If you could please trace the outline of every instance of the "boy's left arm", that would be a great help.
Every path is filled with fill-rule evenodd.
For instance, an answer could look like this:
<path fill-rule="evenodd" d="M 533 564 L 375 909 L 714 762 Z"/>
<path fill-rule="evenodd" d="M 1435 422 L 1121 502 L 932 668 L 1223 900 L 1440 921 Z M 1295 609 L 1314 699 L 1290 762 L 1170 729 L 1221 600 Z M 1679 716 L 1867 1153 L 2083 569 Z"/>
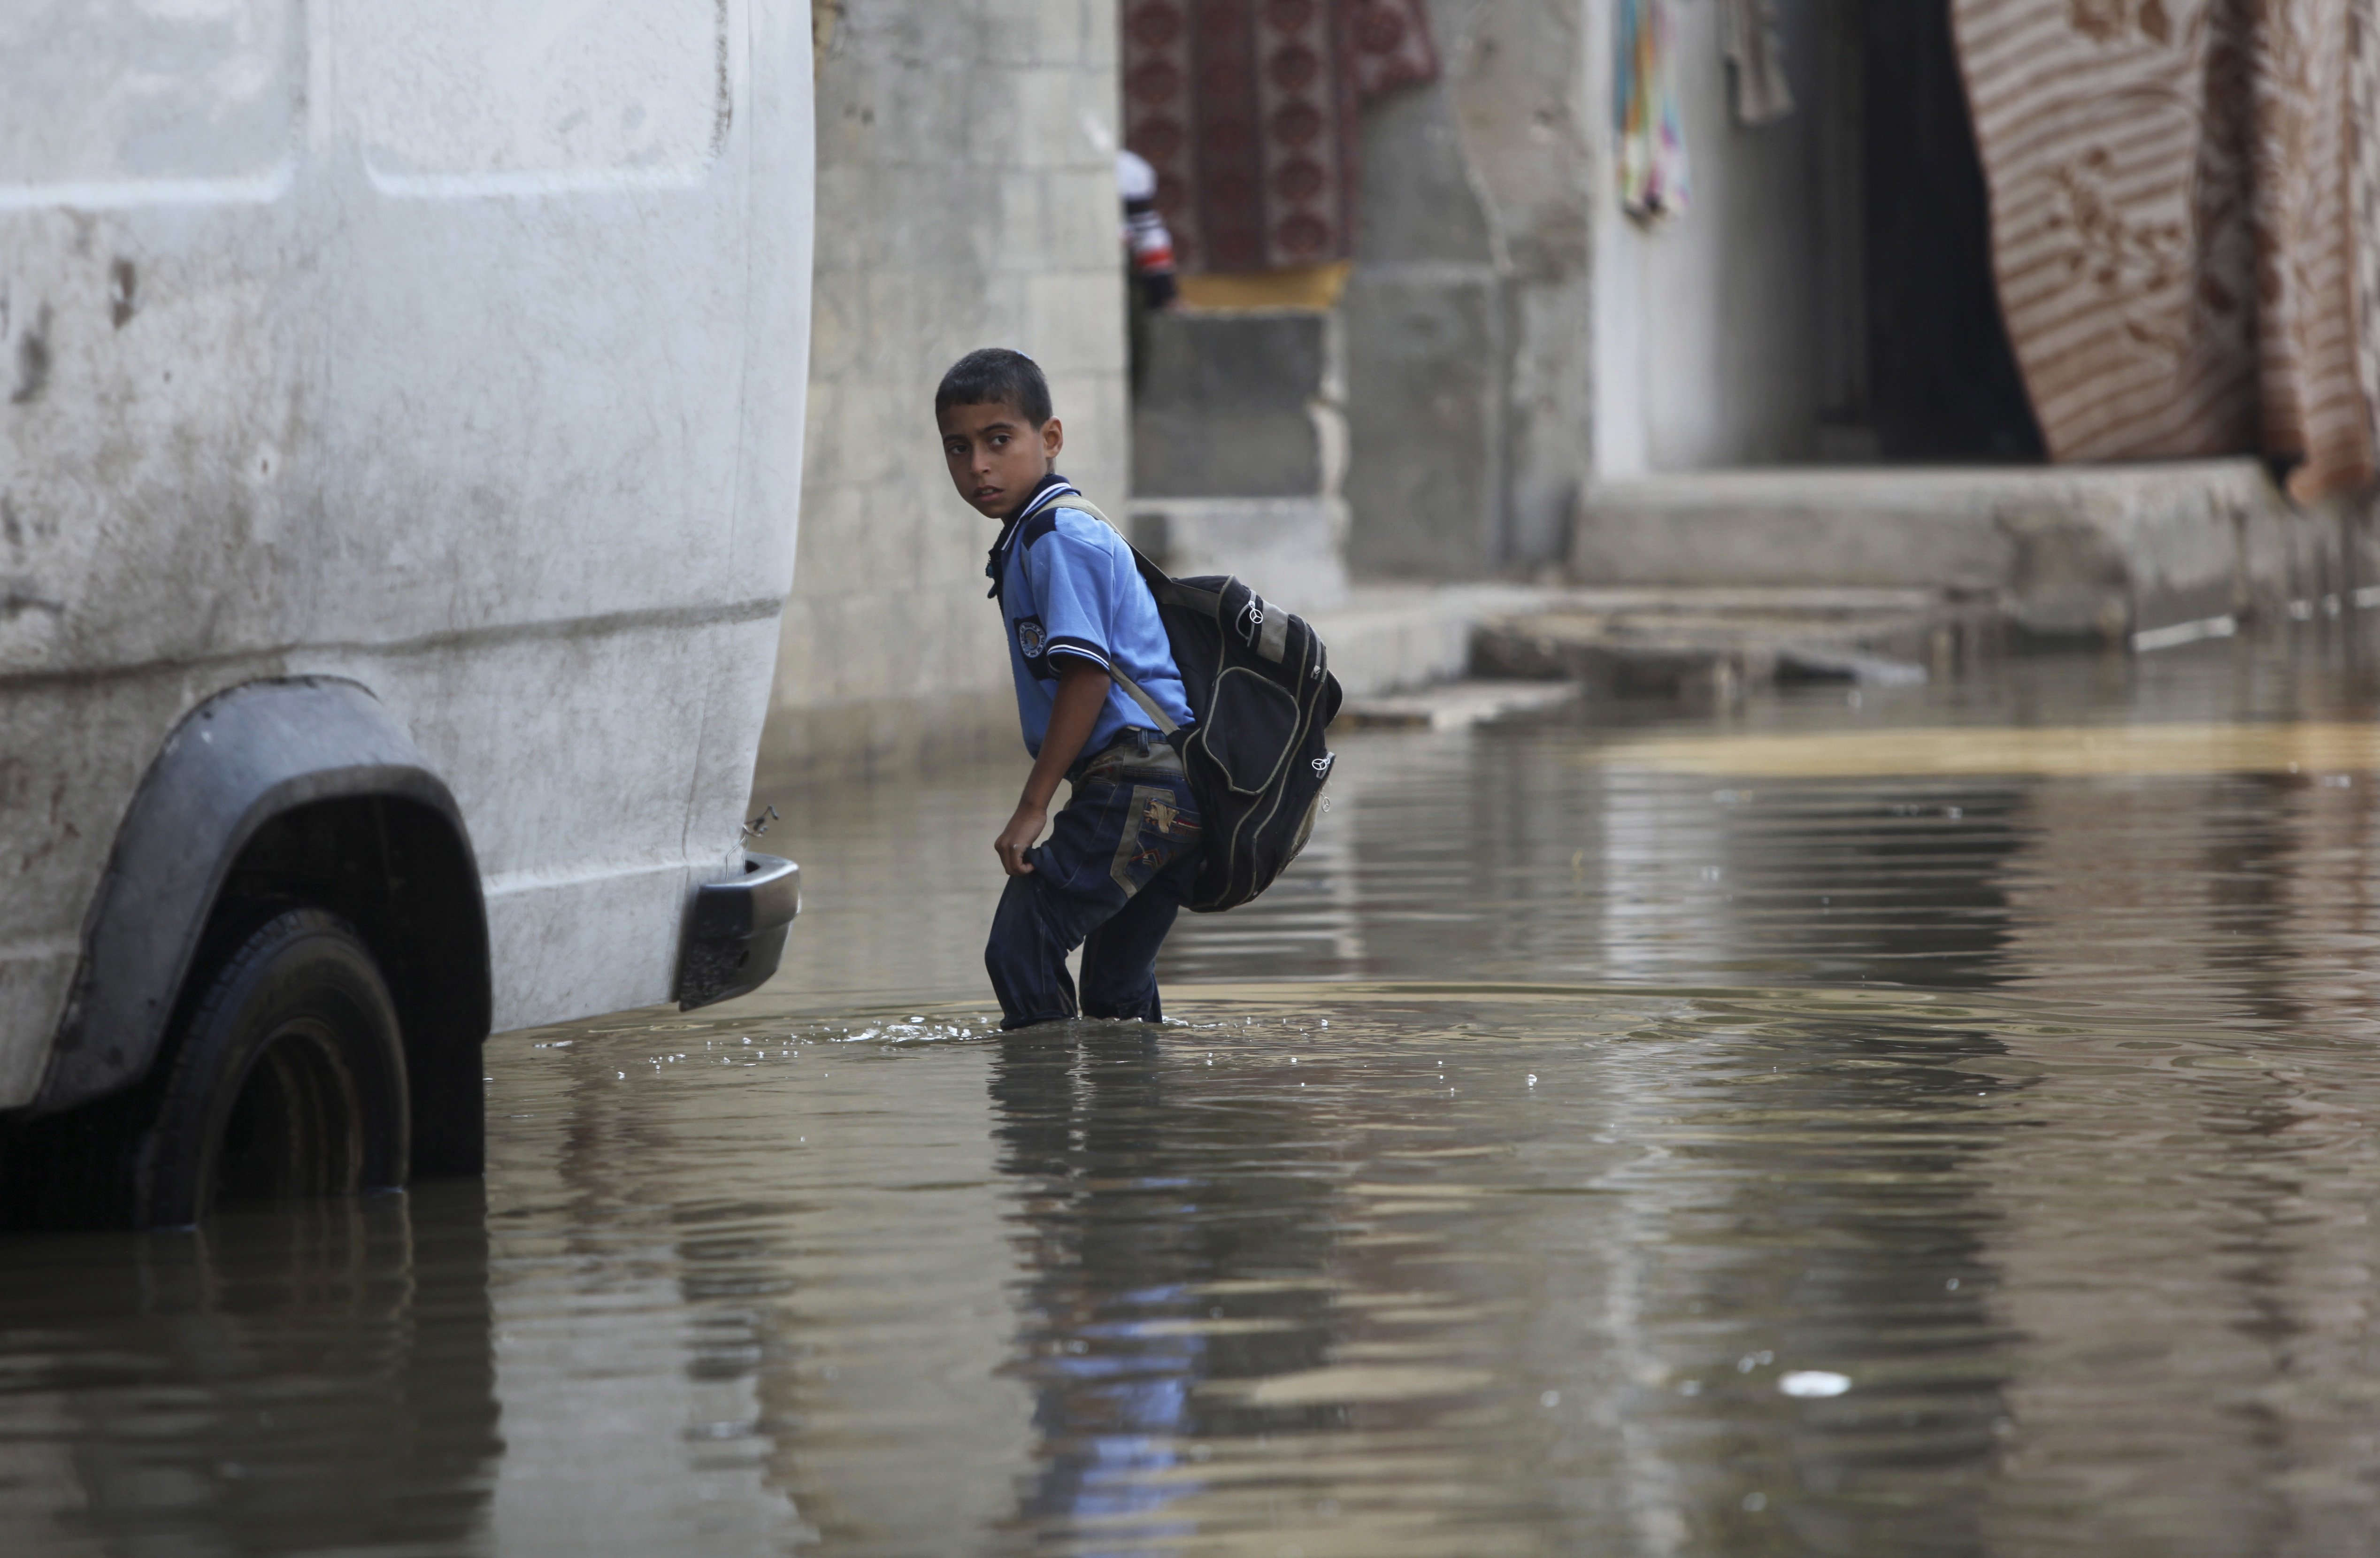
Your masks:
<path fill-rule="evenodd" d="M 1058 784 L 1086 745 L 1105 703 L 1110 678 L 1104 668 L 1087 659 L 1067 654 L 1060 666 L 1058 689 L 1041 747 L 1014 812 L 993 843 L 1006 874 L 1014 877 L 1030 873 L 1035 868 L 1024 858 L 1047 829 L 1049 806 Z"/>

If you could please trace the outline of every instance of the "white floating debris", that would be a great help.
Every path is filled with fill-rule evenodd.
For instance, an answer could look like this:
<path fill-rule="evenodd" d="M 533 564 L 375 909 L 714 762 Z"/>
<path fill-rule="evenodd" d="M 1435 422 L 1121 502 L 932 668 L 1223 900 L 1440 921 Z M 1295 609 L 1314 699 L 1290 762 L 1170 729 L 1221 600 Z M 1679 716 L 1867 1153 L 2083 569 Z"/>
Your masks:
<path fill-rule="evenodd" d="M 1823 1370 L 1795 1370 L 1783 1375 L 1779 1382 L 1779 1389 L 1787 1395 L 1798 1398 L 1822 1398 L 1837 1396 L 1848 1391 L 1852 1382 L 1849 1377 L 1840 1373 Z"/>

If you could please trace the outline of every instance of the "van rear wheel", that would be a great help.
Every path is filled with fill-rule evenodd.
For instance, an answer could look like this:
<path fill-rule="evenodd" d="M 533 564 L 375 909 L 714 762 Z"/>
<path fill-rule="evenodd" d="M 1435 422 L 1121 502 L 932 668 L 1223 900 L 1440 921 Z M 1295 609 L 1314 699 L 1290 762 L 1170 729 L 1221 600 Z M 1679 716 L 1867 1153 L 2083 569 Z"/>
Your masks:
<path fill-rule="evenodd" d="M 191 1004 L 167 1053 L 164 1077 L 151 1080 L 155 1104 L 130 1158 L 132 1222 L 145 1227 L 187 1226 L 220 1201 L 336 1196 L 400 1186 L 406 1178 L 408 1126 L 405 1063 L 395 1009 L 369 950 L 346 921 L 319 909 L 291 907 L 267 918 L 224 956 Z"/>
<path fill-rule="evenodd" d="M 408 1087 L 400 1030 L 391 998 L 367 946 L 345 921 L 320 909 L 252 906 L 211 928 L 157 1065 L 139 1084 L 123 1092 L 50 1116 L 0 1125 L 0 1229 L 160 1228 L 190 1226 L 220 1201 L 326 1197 L 401 1186 L 408 1169 Z"/>

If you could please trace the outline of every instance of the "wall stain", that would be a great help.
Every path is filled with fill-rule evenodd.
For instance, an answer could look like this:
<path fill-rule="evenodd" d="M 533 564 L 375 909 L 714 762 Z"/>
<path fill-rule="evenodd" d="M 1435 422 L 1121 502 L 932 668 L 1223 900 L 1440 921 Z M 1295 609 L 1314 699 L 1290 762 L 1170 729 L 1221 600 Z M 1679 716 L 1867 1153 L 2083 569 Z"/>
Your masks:
<path fill-rule="evenodd" d="M 717 0 L 715 61 L 716 102 L 710 150 L 712 156 L 717 156 L 723 147 L 733 122 L 734 107 L 730 65 L 729 9 L 727 0 Z"/>
<path fill-rule="evenodd" d="M 24 614 L 39 611 L 55 617 L 63 617 L 66 612 L 63 602 L 37 593 L 38 584 L 30 578 L 0 577 L 0 621 L 11 619 Z"/>
<path fill-rule="evenodd" d="M 121 330 L 136 312 L 137 276 L 133 261 L 119 257 L 111 265 L 109 292 L 110 316 L 113 327 Z"/>
<path fill-rule="evenodd" d="M 52 310 L 46 302 L 40 307 L 34 324 L 18 338 L 16 353 L 17 384 L 10 397 L 13 404 L 28 404 L 37 399 L 46 387 L 52 359 L 47 338 L 52 321 Z"/>

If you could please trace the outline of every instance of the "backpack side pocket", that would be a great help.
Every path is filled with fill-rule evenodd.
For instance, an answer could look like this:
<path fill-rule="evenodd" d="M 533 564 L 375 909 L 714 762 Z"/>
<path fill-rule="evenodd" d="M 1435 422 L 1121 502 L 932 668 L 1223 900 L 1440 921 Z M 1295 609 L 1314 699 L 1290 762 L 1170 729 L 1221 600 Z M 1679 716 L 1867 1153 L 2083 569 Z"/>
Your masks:
<path fill-rule="evenodd" d="M 1200 726 L 1202 742 L 1233 793 L 1251 797 L 1262 795 L 1274 782 L 1293 752 L 1301 722 L 1297 700 L 1288 690 L 1254 670 L 1231 666 L 1215 680 L 1212 712 Z"/>

